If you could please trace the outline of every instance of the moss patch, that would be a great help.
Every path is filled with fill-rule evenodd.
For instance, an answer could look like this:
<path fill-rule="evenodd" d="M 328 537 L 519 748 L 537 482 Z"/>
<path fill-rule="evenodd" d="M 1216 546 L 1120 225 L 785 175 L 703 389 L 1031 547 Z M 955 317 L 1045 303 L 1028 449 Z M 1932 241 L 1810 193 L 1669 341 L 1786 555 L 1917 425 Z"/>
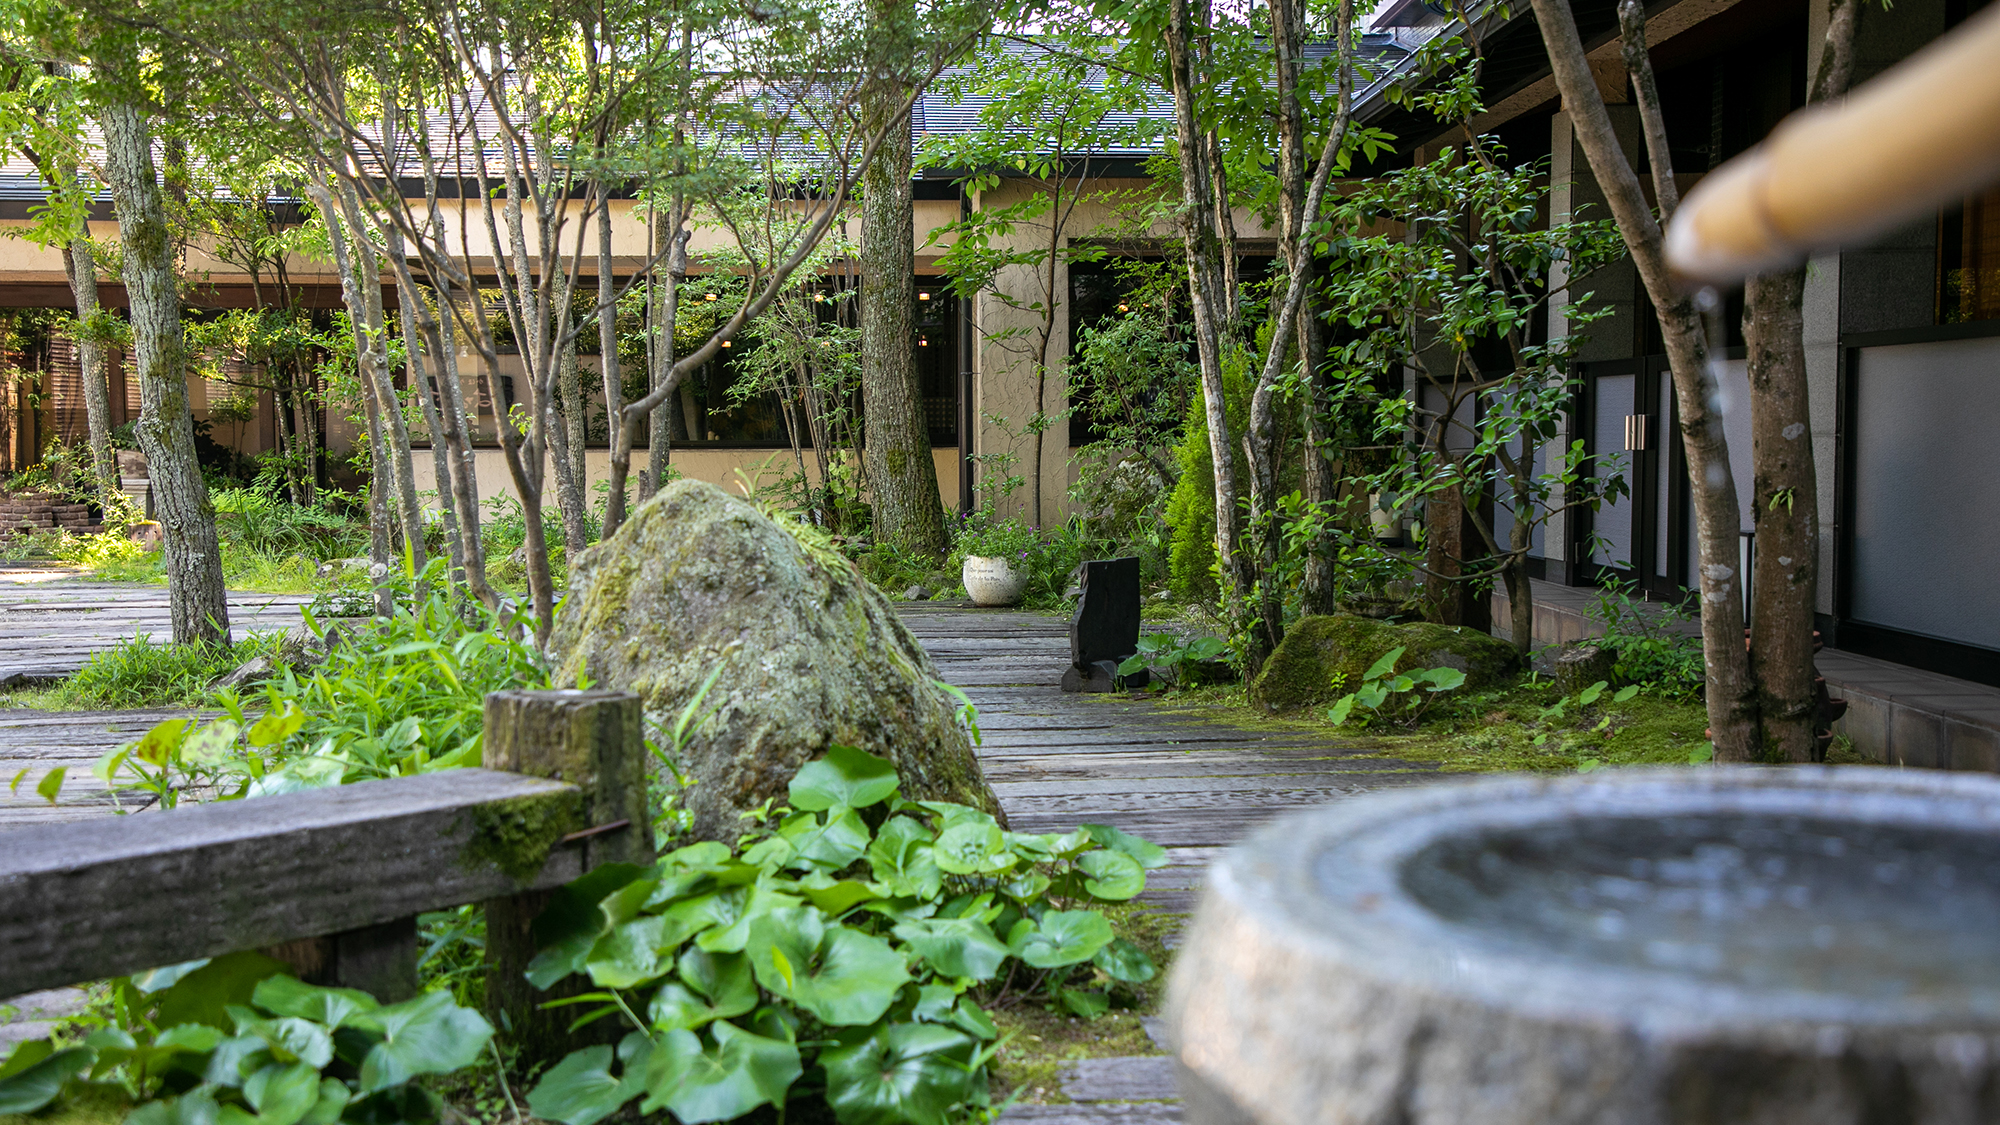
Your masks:
<path fill-rule="evenodd" d="M 1003 1037 L 1011 1037 L 995 1058 L 991 1075 L 993 1100 L 998 1104 L 1013 1095 L 1030 1104 L 1064 1104 L 1070 1100 L 1061 1090 L 1062 1069 L 1080 1059 L 1157 1055 L 1163 1053 L 1146 1034 L 1141 1020 L 1158 1012 L 1172 955 L 1166 939 L 1184 929 L 1187 916 L 1159 911 L 1140 902 L 1097 907 L 1108 917 L 1118 935 L 1142 947 L 1160 971 L 1151 981 L 1136 985 L 1120 985 L 1110 990 L 1114 1008 L 1093 1021 L 1076 1017 L 1043 996 L 1006 995 L 985 1001 Z"/>
<path fill-rule="evenodd" d="M 542 869 L 554 845 L 563 835 L 583 828 L 582 793 L 573 790 L 551 794 L 507 799 L 478 806 L 471 811 L 475 831 L 461 854 L 461 861 L 472 868 L 490 862 L 517 882 L 526 882 Z"/>
<path fill-rule="evenodd" d="M 132 1103 L 122 1090 L 107 1083 L 93 1084 L 72 1084 L 68 1093 L 35 1114 L 0 1114 L 0 1125 L 119 1125 L 132 1109 Z"/>
<path fill-rule="evenodd" d="M 1406 649 L 1395 668 L 1397 672 L 1444 666 L 1466 673 L 1468 689 L 1477 690 L 1494 685 L 1518 670 L 1518 657 L 1510 645 L 1475 629 L 1420 623 L 1393 624 L 1354 615 L 1308 616 L 1292 627 L 1251 685 L 1249 697 L 1256 705 L 1275 711 L 1326 705 L 1358 687 L 1371 664 L 1398 646 Z"/>
<path fill-rule="evenodd" d="M 1323 707 L 1275 715 L 1252 705 L 1240 685 L 1219 685 L 1176 694 L 1166 706 L 1178 714 L 1249 730 L 1310 734 L 1385 760 L 1435 764 L 1444 772 L 1568 771 L 1618 765 L 1686 765 L 1703 747 L 1707 716 L 1699 701 L 1679 701 L 1644 692 L 1624 703 L 1613 703 L 1609 691 L 1590 706 L 1579 706 L 1572 695 L 1559 711 L 1553 709 L 1562 697 L 1550 683 L 1526 680 L 1481 691 L 1448 693 L 1415 729 L 1336 727 L 1326 721 Z"/>

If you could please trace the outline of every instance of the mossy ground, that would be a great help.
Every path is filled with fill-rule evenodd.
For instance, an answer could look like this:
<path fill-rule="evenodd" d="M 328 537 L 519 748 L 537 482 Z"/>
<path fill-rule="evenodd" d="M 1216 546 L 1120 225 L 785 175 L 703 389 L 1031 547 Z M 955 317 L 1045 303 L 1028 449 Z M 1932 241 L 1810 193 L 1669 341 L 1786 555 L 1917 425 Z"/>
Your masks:
<path fill-rule="evenodd" d="M 67 1094 L 36 1114 L 0 1114 L 0 1125 L 120 1125 L 132 1108 L 131 1100 L 121 1091 L 106 1084 L 85 1087 L 75 1094 Z"/>
<path fill-rule="evenodd" d="M 1007 1043 L 996 1056 L 991 1075 L 991 1092 L 995 1105 L 1012 1098 L 1024 1103 L 1059 1104 L 1070 1101 L 1061 1088 L 1062 1068 L 1081 1059 L 1162 1054 L 1146 1033 L 1141 1020 L 1158 1013 L 1172 952 L 1167 943 L 1184 926 L 1186 916 L 1153 909 L 1140 902 L 1121 906 L 1102 908 L 1119 935 L 1144 949 L 1160 971 L 1150 982 L 1112 989 L 1113 1009 L 1094 1019 L 1078 1018 L 1042 995 L 1002 995 L 988 1008 Z"/>
<path fill-rule="evenodd" d="M 1250 706 L 1240 683 L 1196 689 L 1167 698 L 1163 705 L 1184 715 L 1256 729 L 1306 732 L 1333 738 L 1384 759 L 1431 763 L 1446 772 L 1569 771 L 1606 766 L 1687 764 L 1702 757 L 1706 714 L 1699 700 L 1680 700 L 1646 690 L 1619 704 L 1608 690 L 1589 706 L 1565 697 L 1545 680 L 1525 678 L 1509 685 L 1470 694 L 1445 696 L 1413 726 L 1382 724 L 1363 727 L 1352 721 L 1337 728 L 1318 707 L 1276 716 Z"/>

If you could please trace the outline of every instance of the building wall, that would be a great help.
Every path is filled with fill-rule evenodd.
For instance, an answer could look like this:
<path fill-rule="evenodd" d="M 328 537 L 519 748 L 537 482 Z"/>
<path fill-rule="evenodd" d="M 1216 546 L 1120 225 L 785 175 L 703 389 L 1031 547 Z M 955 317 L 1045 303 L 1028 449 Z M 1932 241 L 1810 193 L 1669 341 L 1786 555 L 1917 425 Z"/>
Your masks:
<path fill-rule="evenodd" d="M 799 470 L 791 449 L 771 450 L 701 449 L 673 449 L 668 464 L 683 477 L 713 483 L 734 495 L 747 495 L 761 487 L 770 487 L 779 477 Z M 495 446 L 475 449 L 475 471 L 482 503 L 496 496 L 517 497 L 503 451 Z M 439 509 L 435 463 L 428 448 L 416 449 L 413 464 L 417 487 L 428 509 Z M 949 509 L 955 505 L 958 487 L 958 457 L 954 449 L 933 450 L 942 501 Z M 595 503 L 600 495 L 598 486 L 609 480 L 609 451 L 602 448 L 586 450 L 586 493 Z M 649 451 L 642 447 L 633 450 L 632 463 L 635 471 L 648 463 Z M 819 474 L 809 450 L 803 460 L 806 476 L 817 484 Z M 553 474 L 545 474 L 548 505 L 554 507 Z"/>

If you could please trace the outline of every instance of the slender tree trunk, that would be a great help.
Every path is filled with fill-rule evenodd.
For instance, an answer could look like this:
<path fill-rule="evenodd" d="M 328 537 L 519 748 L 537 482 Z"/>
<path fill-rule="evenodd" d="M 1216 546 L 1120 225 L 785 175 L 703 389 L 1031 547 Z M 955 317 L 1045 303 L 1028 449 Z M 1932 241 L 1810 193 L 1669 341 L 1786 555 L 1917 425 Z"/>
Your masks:
<path fill-rule="evenodd" d="M 100 510 L 109 518 L 121 487 L 115 456 L 112 450 L 108 383 L 103 345 L 94 332 L 99 308 L 95 261 L 86 232 L 71 240 L 63 249 L 64 261 L 76 308 L 78 328 L 74 341 L 85 400 L 91 461 L 98 488 Z"/>
<path fill-rule="evenodd" d="M 1515 517 L 1509 529 L 1508 557 L 1503 571 L 1509 597 L 1509 623 L 1511 643 L 1525 660 L 1532 646 L 1534 602 L 1532 582 L 1527 570 L 1527 557 L 1532 545 L 1533 523 L 1530 517 L 1536 511 L 1532 480 L 1533 456 L 1533 437 L 1524 433 L 1522 454 L 1511 464 L 1508 478 Z"/>
<path fill-rule="evenodd" d="M 1638 179 L 1613 130 L 1566 0 L 1531 0 L 1564 104 L 1572 115 L 1577 136 L 1657 313 L 1672 373 L 1695 515 L 1708 717 L 1717 760 L 1746 761 L 1759 757 L 1756 693 L 1744 641 L 1739 560 L 1739 510 L 1721 417 L 1713 411 L 1717 384 L 1710 368 L 1702 319 L 1690 296 L 1680 290 L 1665 263 L 1660 225 L 1645 201 Z M 1667 151 L 1648 149 L 1655 175 L 1671 176 L 1672 163 Z"/>
<path fill-rule="evenodd" d="M 1304 499 L 1317 510 L 1328 513 L 1328 532 L 1312 544 L 1304 563 L 1302 598 L 1304 614 L 1323 615 L 1337 612 L 1338 575 L 1332 529 L 1340 511 L 1341 484 L 1338 464 L 1326 454 L 1331 437 L 1328 431 L 1326 414 L 1333 387 L 1325 362 L 1327 352 L 1326 333 L 1317 308 L 1311 308 L 1300 318 L 1298 335 L 1301 363 L 1305 365 L 1302 430 L 1305 441 L 1303 483 Z M 1317 280 L 1310 258 L 1306 257 L 1307 284 Z"/>
<path fill-rule="evenodd" d="M 583 393 L 577 341 L 571 336 L 562 348 L 557 372 L 554 416 L 548 419 L 553 468 L 556 479 L 556 497 L 562 524 L 566 551 L 571 558 L 588 547 L 588 512 L 581 465 L 587 433 L 585 413 L 587 408 Z M 561 300 L 558 304 L 555 330 L 567 336 L 570 328 L 569 303 Z"/>
<path fill-rule="evenodd" d="M 102 121 L 107 169 L 116 204 L 124 253 L 122 273 L 127 291 L 143 409 L 135 431 L 148 460 L 156 508 L 164 532 L 164 566 L 168 586 L 173 637 L 176 643 L 228 643 L 230 639 L 226 593 L 214 514 L 196 457 L 186 381 L 186 356 L 177 278 L 172 267 L 173 247 L 151 150 L 152 132 L 138 106 L 117 102 L 104 110 Z"/>
<path fill-rule="evenodd" d="M 463 545 L 459 536 L 457 512 L 450 495 L 452 487 L 450 457 L 442 426 L 441 414 L 424 358 L 427 342 L 418 305 L 420 299 L 403 275 L 408 271 L 400 269 L 398 278 L 399 320 L 408 360 L 408 377 L 412 391 L 419 402 L 430 442 L 433 471 L 448 554 L 454 574 L 462 579 L 464 571 Z M 404 257 L 404 246 L 400 231 L 389 224 L 388 252 L 394 260 Z M 441 383 L 441 372 L 434 381 Z"/>
<path fill-rule="evenodd" d="M 1217 228 L 1216 177 L 1210 166 L 1210 145 L 1198 122 L 1197 38 L 1207 31 L 1195 21 L 1188 0 L 1170 0 L 1166 32 L 1169 78 L 1174 104 L 1183 198 L 1176 216 L 1188 261 L 1191 311 L 1215 486 L 1216 548 L 1221 571 L 1223 610 L 1229 621 L 1246 622 L 1247 599 L 1255 583 L 1254 571 L 1242 543 L 1234 448 L 1222 375 L 1223 349 L 1236 343 L 1227 333 L 1230 300 L 1222 235 Z M 1266 650 L 1254 629 L 1247 664 L 1258 667 Z"/>
<path fill-rule="evenodd" d="M 370 476 L 368 492 L 371 574 L 375 587 L 375 611 L 377 616 L 392 616 L 394 608 L 393 589 L 390 576 L 394 568 L 389 494 L 393 489 L 393 471 L 388 465 L 383 406 L 372 371 L 365 307 L 355 260 L 357 247 L 350 247 L 337 204 L 329 187 L 322 181 L 314 181 L 306 189 L 320 211 L 341 280 L 356 352 L 355 360 L 370 451 Z"/>
<path fill-rule="evenodd" d="M 1774 761 L 1811 762 L 1816 750 L 1813 633 L 1818 553 L 1817 485 L 1811 437 L 1802 319 L 1804 268 L 1754 277 L 1746 284 L 1744 325 L 1752 415 L 1753 512 L 1757 546 L 1752 577 L 1755 609 L 1751 624 L 1750 662 L 1757 689 L 1761 758 Z"/>
<path fill-rule="evenodd" d="M 316 503 L 318 496 L 321 451 L 320 399 L 316 374 L 309 360 L 301 359 L 297 361 L 300 379 L 299 414 L 301 440 L 305 451 L 306 459 L 300 470 L 304 486 L 307 503 Z"/>
<path fill-rule="evenodd" d="M 653 217 L 654 240 L 665 243 L 664 268 L 657 271 L 651 296 L 652 344 L 648 377 L 649 391 L 656 392 L 666 385 L 675 365 L 679 284 L 686 271 L 686 245 L 690 233 L 684 229 L 685 197 L 677 193 L 672 196 L 667 214 Z M 648 473 L 642 484 L 642 502 L 664 486 L 670 459 L 676 403 L 673 395 L 663 397 L 650 415 Z"/>
<path fill-rule="evenodd" d="M 613 231 L 608 191 L 602 191 L 599 200 L 598 229 L 598 322 L 603 388 L 606 413 L 608 445 L 617 446 L 622 425 L 624 401 L 621 366 L 617 349 L 617 331 L 616 289 L 613 274 Z M 607 496 L 606 527 L 619 527 L 625 520 L 626 498 L 622 487 Z"/>
<path fill-rule="evenodd" d="M 373 244 L 366 239 L 367 223 L 352 183 L 342 180 L 336 185 L 349 228 L 356 240 L 350 249 L 351 267 L 358 289 L 367 331 L 367 351 L 360 357 L 363 377 L 369 379 L 375 388 L 385 432 L 390 444 L 386 452 L 387 466 L 393 474 L 396 501 L 408 557 L 415 572 L 421 573 L 427 561 L 424 512 L 415 485 L 412 450 L 408 426 L 388 367 L 386 351 L 387 331 L 378 265 L 375 258 Z"/>
<path fill-rule="evenodd" d="M 1816 466 L 1813 454 L 1802 314 L 1805 266 L 1750 278 L 1746 283 L 1743 325 L 1751 393 L 1754 526 L 1756 531 L 1750 659 L 1757 690 L 1764 756 L 1773 761 L 1809 762 L 1817 755 L 1817 725 L 1813 631 L 1819 549 Z M 1817 103 L 1844 95 L 1850 82 L 1858 0 L 1829 0 L 1827 36 L 1807 101 Z"/>
<path fill-rule="evenodd" d="M 941 501 L 913 355 L 914 262 L 912 172 L 913 151 L 906 110 L 907 90 L 895 79 L 877 78 L 866 95 L 870 130 L 889 125 L 887 138 L 864 173 L 862 209 L 862 289 L 860 302 L 864 454 L 873 491 L 876 539 L 936 560 L 947 550 Z"/>

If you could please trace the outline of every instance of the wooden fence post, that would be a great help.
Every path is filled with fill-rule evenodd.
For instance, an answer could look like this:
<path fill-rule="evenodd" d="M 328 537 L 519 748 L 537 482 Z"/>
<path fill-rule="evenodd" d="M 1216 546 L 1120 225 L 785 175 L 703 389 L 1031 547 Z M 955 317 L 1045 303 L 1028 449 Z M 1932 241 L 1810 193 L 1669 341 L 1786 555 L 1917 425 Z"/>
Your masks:
<path fill-rule="evenodd" d="M 567 782 L 582 790 L 583 826 L 574 843 L 584 849 L 582 871 L 613 862 L 650 865 L 655 857 L 647 792 L 650 769 L 643 739 L 641 698 L 633 694 L 609 690 L 498 691 L 485 697 L 483 767 Z M 587 983 L 573 979 L 542 993 L 527 982 L 523 974 L 536 952 L 530 926 L 549 900 L 550 892 L 538 891 L 487 901 L 486 990 L 488 1014 L 518 1048 L 517 1066 L 556 1060 L 579 1041 L 566 1030 L 580 1012 L 569 1007 L 542 1011 L 545 1002 L 587 990 Z M 616 1021 L 604 1020 L 587 1029 L 598 1034 L 617 1034 Z"/>

